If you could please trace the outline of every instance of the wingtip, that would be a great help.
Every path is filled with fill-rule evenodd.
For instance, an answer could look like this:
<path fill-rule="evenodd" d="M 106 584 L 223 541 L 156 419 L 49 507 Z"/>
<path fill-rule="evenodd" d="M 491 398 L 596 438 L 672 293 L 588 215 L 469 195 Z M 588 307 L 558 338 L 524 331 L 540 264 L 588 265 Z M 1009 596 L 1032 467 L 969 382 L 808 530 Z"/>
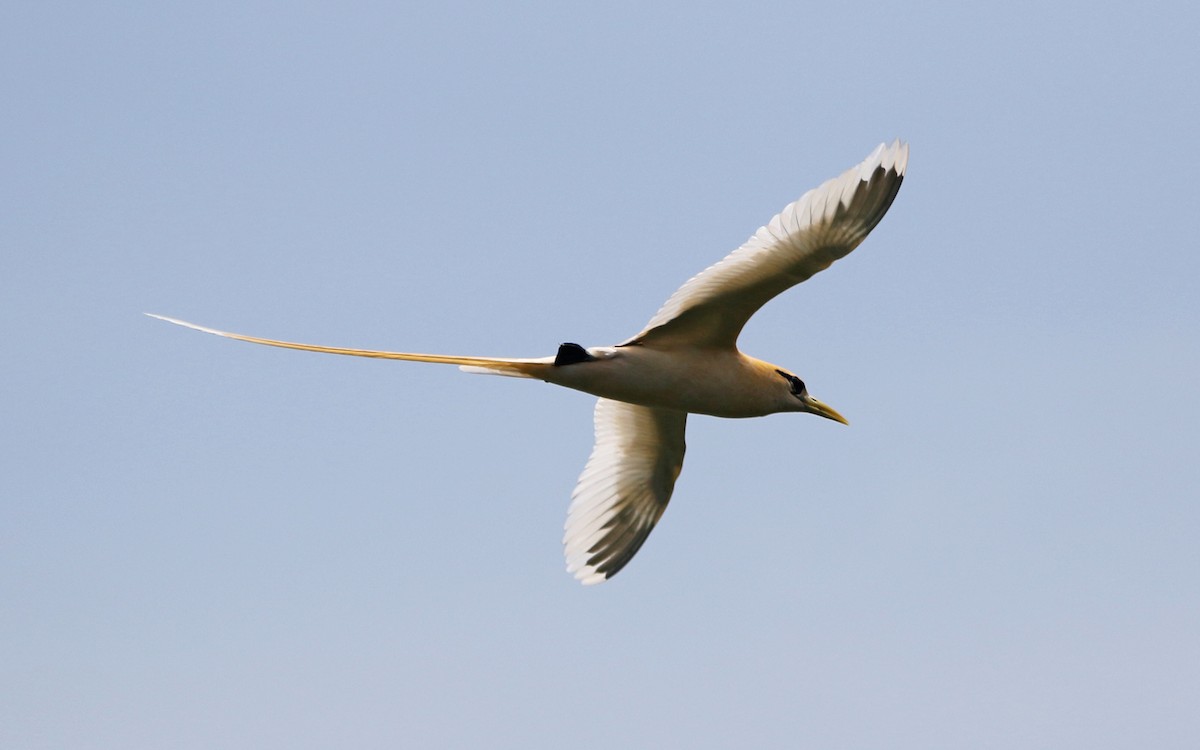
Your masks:
<path fill-rule="evenodd" d="M 581 585 L 592 586 L 604 582 L 611 576 L 607 573 L 598 571 L 594 566 L 588 564 L 586 554 L 581 554 L 580 550 L 571 548 L 570 544 L 564 539 L 566 557 L 566 571 L 576 579 Z"/>
<path fill-rule="evenodd" d="M 587 567 L 573 571 L 568 569 L 580 584 L 584 586 L 593 586 L 604 582 L 609 579 L 606 574 L 597 572 Z"/>
<path fill-rule="evenodd" d="M 886 157 L 884 151 L 889 148 L 886 143 L 880 142 L 864 160 L 864 164 L 869 164 L 873 166 L 879 163 Z"/>
<path fill-rule="evenodd" d="M 886 155 L 881 165 L 887 170 L 893 170 L 899 175 L 903 176 L 905 172 L 907 164 L 909 151 L 909 144 L 896 137 L 889 147 Z"/>

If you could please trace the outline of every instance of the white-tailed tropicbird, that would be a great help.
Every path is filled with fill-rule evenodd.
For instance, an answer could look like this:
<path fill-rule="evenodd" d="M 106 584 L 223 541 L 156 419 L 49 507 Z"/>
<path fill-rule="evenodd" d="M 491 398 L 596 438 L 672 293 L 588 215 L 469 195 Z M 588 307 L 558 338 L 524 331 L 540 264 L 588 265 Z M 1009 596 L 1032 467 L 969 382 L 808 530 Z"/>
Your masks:
<path fill-rule="evenodd" d="M 594 413 L 595 445 L 571 498 L 563 541 L 568 570 L 586 585 L 604 581 L 622 569 L 637 552 L 665 510 L 682 467 L 686 416 L 689 412 L 731 418 L 757 417 L 780 412 L 807 412 L 847 424 L 836 410 L 809 395 L 803 380 L 786 369 L 743 354 L 736 347 L 737 336 L 750 317 L 771 298 L 814 275 L 856 248 L 887 212 L 904 178 L 909 146 L 895 140 L 889 147 L 881 143 L 861 164 L 813 189 L 785 208 L 734 252 L 686 282 L 669 298 L 640 333 L 615 346 L 585 348 L 577 344 L 562 344 L 554 357 L 523 359 L 448 356 L 329 347 L 273 340 L 222 331 L 158 315 L 152 317 L 219 336 L 264 345 L 335 354 L 459 365 L 465 371 L 538 379 L 599 396 Z"/>

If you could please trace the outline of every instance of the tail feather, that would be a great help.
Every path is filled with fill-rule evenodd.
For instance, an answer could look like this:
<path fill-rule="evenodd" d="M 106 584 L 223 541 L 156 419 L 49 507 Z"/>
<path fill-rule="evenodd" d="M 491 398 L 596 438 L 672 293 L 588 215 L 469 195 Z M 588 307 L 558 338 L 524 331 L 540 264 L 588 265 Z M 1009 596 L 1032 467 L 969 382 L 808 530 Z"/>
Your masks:
<path fill-rule="evenodd" d="M 264 345 L 306 351 L 373 358 L 458 365 L 462 371 L 540 379 L 545 379 L 544 374 L 553 366 L 554 357 L 528 359 L 457 356 L 411 353 L 323 346 L 269 339 L 223 331 L 156 314 L 146 313 L 150 317 L 195 330 L 231 339 Z"/>

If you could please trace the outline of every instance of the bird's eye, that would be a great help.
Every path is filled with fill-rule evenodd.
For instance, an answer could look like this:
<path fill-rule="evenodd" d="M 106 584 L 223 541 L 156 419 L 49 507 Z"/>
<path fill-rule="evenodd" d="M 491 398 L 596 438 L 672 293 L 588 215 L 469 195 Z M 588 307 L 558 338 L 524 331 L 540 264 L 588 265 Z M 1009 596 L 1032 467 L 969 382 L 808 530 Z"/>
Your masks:
<path fill-rule="evenodd" d="M 794 395 L 799 396 L 805 391 L 805 385 L 801 379 L 795 376 L 780 370 L 776 370 L 777 373 L 788 381 L 792 392 Z"/>

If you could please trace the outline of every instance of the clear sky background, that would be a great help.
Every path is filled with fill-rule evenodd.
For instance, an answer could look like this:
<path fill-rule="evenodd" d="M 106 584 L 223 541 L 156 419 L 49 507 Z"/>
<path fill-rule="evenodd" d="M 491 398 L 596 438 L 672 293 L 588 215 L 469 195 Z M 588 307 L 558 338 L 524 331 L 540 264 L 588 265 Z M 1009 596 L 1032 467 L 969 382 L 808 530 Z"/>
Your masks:
<path fill-rule="evenodd" d="M 1200 260 L 1197 252 L 1200 14 L 1195 3 L 1017 2 L 977 3 L 425 3 L 6 3 L 0 11 L 0 462 L 0 746 L 7 748 L 1196 748 L 1200 742 Z M 912 142 L 909 175 L 889 215 L 856 253 L 770 304 L 745 331 L 743 349 L 796 370 L 852 427 L 798 414 L 743 421 L 692 418 L 686 467 L 664 519 L 630 567 L 604 586 L 583 588 L 564 572 L 559 539 L 570 492 L 591 448 L 591 397 L 537 383 L 462 374 L 452 368 L 304 354 L 223 341 L 142 317 L 146 310 L 258 335 L 340 345 L 458 354 L 544 356 L 563 341 L 609 345 L 637 331 L 679 283 L 733 249 L 785 204 L 897 136 Z"/>

